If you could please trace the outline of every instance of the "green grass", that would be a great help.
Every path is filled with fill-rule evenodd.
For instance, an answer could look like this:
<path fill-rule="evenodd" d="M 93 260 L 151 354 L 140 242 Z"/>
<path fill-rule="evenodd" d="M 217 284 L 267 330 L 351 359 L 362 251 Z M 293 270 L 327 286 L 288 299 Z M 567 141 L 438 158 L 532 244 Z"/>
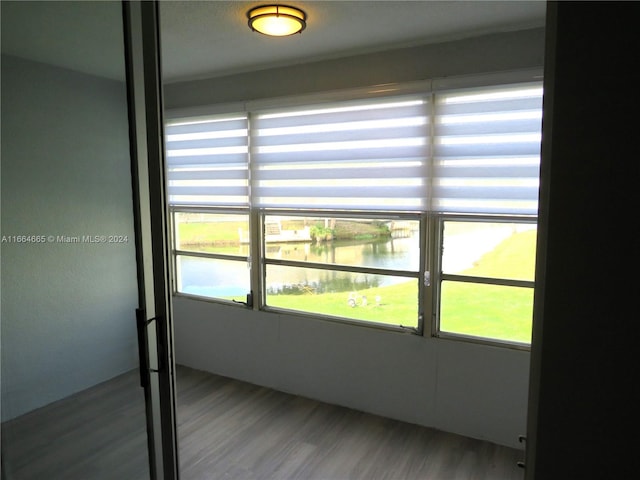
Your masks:
<path fill-rule="evenodd" d="M 533 298 L 533 290 L 529 288 L 508 287 L 451 282 L 443 284 L 441 326 L 443 331 L 524 343 L 530 342 Z M 417 282 L 411 281 L 391 286 L 373 288 L 359 291 L 359 295 L 367 295 L 367 306 L 350 307 L 347 303 L 348 292 L 318 294 L 310 293 L 298 295 L 269 295 L 267 302 L 270 306 L 387 324 L 417 327 Z M 473 267 L 461 273 L 469 275 L 493 277 L 531 279 L 533 271 L 536 233 L 532 230 L 514 234 L 478 260 Z M 379 306 L 374 302 L 377 294 L 382 300 Z"/>
<path fill-rule="evenodd" d="M 178 235 L 182 245 L 202 245 L 239 244 L 239 236 L 238 231 L 240 227 L 246 231 L 248 227 L 246 222 L 225 222 L 216 223 L 194 222 L 190 223 L 178 223 Z"/>
<path fill-rule="evenodd" d="M 365 295 L 367 299 L 367 306 L 362 306 L 362 297 L 357 297 L 357 306 L 352 307 L 348 304 L 349 292 L 343 292 L 316 294 L 311 293 L 296 295 L 268 295 L 268 305 L 276 307 L 360 320 L 411 327 L 417 327 L 417 303 L 418 297 L 417 280 L 385 287 L 376 287 L 359 291 L 360 296 Z M 380 304 L 376 304 L 376 296 L 380 296 Z"/>
<path fill-rule="evenodd" d="M 529 288 L 523 288 L 448 282 L 443 285 L 441 313 L 441 331 L 519 342 L 530 342 L 533 298 L 533 290 Z"/>
<path fill-rule="evenodd" d="M 496 249 L 486 254 L 471 268 L 462 273 L 466 275 L 482 276 L 487 277 L 532 280 L 534 279 L 536 230 L 529 230 L 514 234 L 501 243 Z"/>
<path fill-rule="evenodd" d="M 526 288 L 471 284 L 456 282 L 444 282 L 441 300 L 441 330 L 449 332 L 526 343 L 530 342 L 533 310 L 533 289 Z M 536 234 L 535 229 L 514 234 L 498 245 L 496 249 L 486 254 L 471 268 L 461 273 L 468 275 L 501 278 L 509 278 L 533 280 L 535 257 L 535 248 Z"/>

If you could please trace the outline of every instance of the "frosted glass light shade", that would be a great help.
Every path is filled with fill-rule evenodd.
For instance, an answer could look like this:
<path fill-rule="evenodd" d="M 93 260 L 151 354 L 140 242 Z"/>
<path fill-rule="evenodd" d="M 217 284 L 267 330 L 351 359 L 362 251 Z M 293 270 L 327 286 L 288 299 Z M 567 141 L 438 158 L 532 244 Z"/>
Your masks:
<path fill-rule="evenodd" d="M 286 36 L 301 32 L 306 26 L 306 14 L 301 10 L 293 7 L 281 5 L 266 5 L 251 9 L 247 14 L 249 26 L 252 30 L 270 36 Z"/>

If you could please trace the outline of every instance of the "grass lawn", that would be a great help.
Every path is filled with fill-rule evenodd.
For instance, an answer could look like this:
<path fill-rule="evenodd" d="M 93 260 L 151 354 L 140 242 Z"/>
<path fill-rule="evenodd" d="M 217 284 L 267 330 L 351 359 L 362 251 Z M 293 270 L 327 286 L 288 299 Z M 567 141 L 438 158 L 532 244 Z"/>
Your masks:
<path fill-rule="evenodd" d="M 411 327 L 417 327 L 417 313 L 418 289 L 417 280 L 389 286 L 365 289 L 358 292 L 360 296 L 356 298 L 356 307 L 348 305 L 349 292 L 342 292 L 318 294 L 282 295 L 269 295 L 267 301 L 268 305 L 282 308 L 361 320 Z M 362 298 L 363 294 L 367 299 L 367 304 L 363 305 Z M 380 304 L 376 302 L 376 296 L 380 296 Z"/>
<path fill-rule="evenodd" d="M 249 229 L 247 222 L 241 222 L 229 222 L 207 223 L 203 222 L 181 223 L 178 224 L 178 234 L 181 244 L 192 246 L 198 245 L 203 246 L 225 245 L 233 244 L 237 245 L 240 241 L 238 232 L 241 227 L 245 232 Z"/>
<path fill-rule="evenodd" d="M 533 299 L 533 290 L 529 288 L 508 287 L 451 282 L 443 284 L 442 300 L 441 329 L 445 331 L 518 342 L 530 343 Z M 269 295 L 267 301 L 270 306 L 375 322 L 412 327 L 417 327 L 417 280 L 390 286 L 373 288 L 359 291 L 358 295 L 367 295 L 367 305 L 349 306 L 347 302 L 349 293 L 345 292 L 318 294 L 311 293 L 296 295 Z M 503 241 L 491 252 L 480 258 L 473 267 L 460 273 L 479 276 L 532 279 L 536 236 L 535 230 L 516 233 Z M 375 298 L 378 294 L 382 300 L 377 306 Z"/>
<path fill-rule="evenodd" d="M 531 341 L 531 331 L 533 296 L 533 289 L 525 288 L 446 282 L 443 286 L 440 327 L 442 331 L 527 343 Z"/>
<path fill-rule="evenodd" d="M 483 285 L 454 282 L 445 282 L 443 286 L 441 312 L 441 330 L 449 332 L 527 343 L 531 342 L 531 334 L 533 307 L 533 289 L 529 288 Z M 476 276 L 534 280 L 536 230 L 529 230 L 514 234 L 498 245 L 496 249 L 486 254 L 471 268 L 461 273 Z"/>

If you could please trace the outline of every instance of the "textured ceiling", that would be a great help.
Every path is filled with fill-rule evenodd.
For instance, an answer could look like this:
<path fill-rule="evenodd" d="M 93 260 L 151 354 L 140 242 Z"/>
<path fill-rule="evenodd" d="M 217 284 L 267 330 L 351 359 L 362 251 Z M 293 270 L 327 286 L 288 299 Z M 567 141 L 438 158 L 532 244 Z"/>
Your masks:
<path fill-rule="evenodd" d="M 351 1 L 286 1 L 305 10 L 308 16 L 308 27 L 302 34 L 281 38 L 270 38 L 250 31 L 247 25 L 246 12 L 252 7 L 267 2 L 247 1 L 190 1 L 162 0 L 160 10 L 163 72 L 166 82 L 247 71 L 320 59 L 466 37 L 471 35 L 544 26 L 545 2 L 518 0 L 490 1 L 371 0 Z M 116 1 L 43 2 L 2 0 L 2 52 L 112 78 L 123 78 L 120 2 Z"/>

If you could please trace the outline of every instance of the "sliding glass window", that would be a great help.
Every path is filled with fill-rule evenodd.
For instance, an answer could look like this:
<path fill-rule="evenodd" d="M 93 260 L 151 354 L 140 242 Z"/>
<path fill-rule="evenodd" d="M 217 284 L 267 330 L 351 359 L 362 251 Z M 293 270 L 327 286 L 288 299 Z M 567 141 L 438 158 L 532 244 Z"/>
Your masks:
<path fill-rule="evenodd" d="M 342 214 L 307 214 L 292 215 L 268 214 L 263 215 L 265 282 L 265 306 L 342 318 L 417 329 L 419 312 L 420 220 L 415 216 L 380 217 L 369 215 L 346 217 Z"/>

